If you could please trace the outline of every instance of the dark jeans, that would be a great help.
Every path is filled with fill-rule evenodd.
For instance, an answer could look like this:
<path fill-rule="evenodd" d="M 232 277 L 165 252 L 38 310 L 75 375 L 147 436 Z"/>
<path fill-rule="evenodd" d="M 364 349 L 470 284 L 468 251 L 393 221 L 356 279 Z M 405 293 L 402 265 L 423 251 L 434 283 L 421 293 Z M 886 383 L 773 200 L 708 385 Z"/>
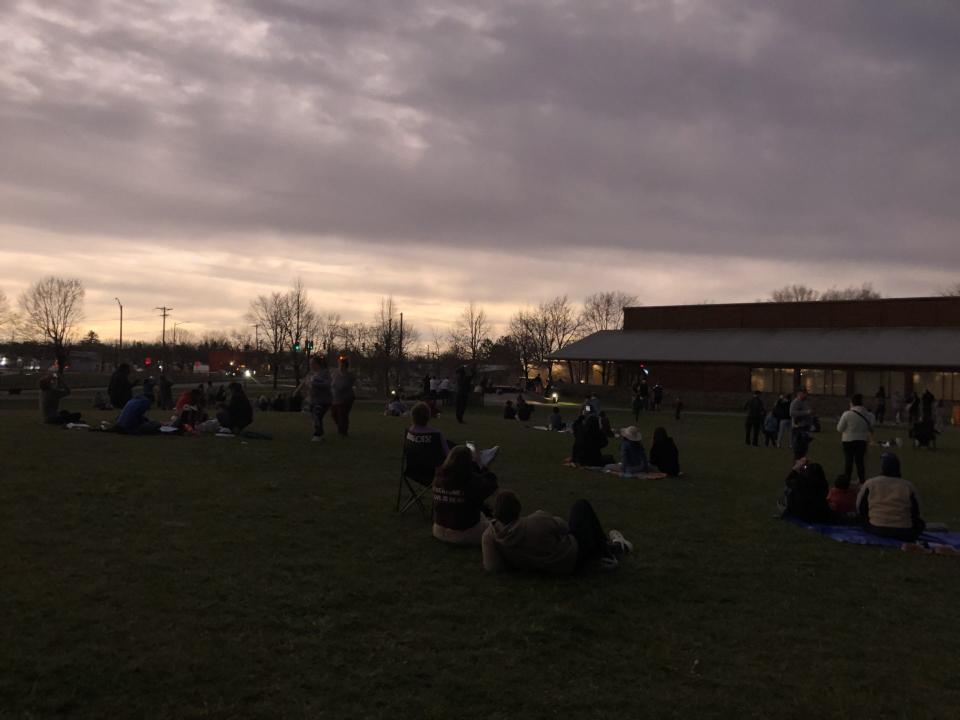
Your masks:
<path fill-rule="evenodd" d="M 63 425 L 71 423 L 79 423 L 81 419 L 81 413 L 72 413 L 65 410 L 60 410 L 57 415 L 46 418 L 44 422 L 48 424 Z"/>
<path fill-rule="evenodd" d="M 570 509 L 568 524 L 572 535 L 577 539 L 578 548 L 577 571 L 596 563 L 602 557 L 609 554 L 608 546 L 609 540 L 600 523 L 590 503 L 582 499 L 575 502 Z"/>
<path fill-rule="evenodd" d="M 331 414 L 340 435 L 347 436 L 349 431 L 349 417 L 354 400 L 350 400 L 339 403 L 334 403 L 331 407 Z"/>
<path fill-rule="evenodd" d="M 759 444 L 759 436 L 762 426 L 762 419 L 747 418 L 745 422 L 745 443 L 749 445 L 758 446 Z"/>
<path fill-rule="evenodd" d="M 865 463 L 865 455 L 867 447 L 867 441 L 848 441 L 842 443 L 845 462 L 845 468 L 844 472 L 848 479 L 852 477 L 851 475 L 854 464 L 856 465 L 857 472 L 860 483 L 866 482 Z"/>
<path fill-rule="evenodd" d="M 329 404 L 316 403 L 311 405 L 310 409 L 314 425 L 314 437 L 322 437 L 324 434 L 323 420 L 330 406 Z"/>
<path fill-rule="evenodd" d="M 777 443 L 777 431 L 770 431 L 764 430 L 764 447 L 775 447 Z"/>
<path fill-rule="evenodd" d="M 232 433 L 239 434 L 248 424 L 239 425 L 234 419 L 230 412 L 226 410 L 222 410 L 217 415 L 217 420 L 221 427 L 229 429 Z"/>
<path fill-rule="evenodd" d="M 883 424 L 885 417 L 885 402 L 878 402 L 875 411 L 875 417 L 878 424 Z"/>
<path fill-rule="evenodd" d="M 468 401 L 468 396 L 465 396 L 458 394 L 455 399 L 455 411 L 457 422 L 464 423 L 463 418 Z"/>

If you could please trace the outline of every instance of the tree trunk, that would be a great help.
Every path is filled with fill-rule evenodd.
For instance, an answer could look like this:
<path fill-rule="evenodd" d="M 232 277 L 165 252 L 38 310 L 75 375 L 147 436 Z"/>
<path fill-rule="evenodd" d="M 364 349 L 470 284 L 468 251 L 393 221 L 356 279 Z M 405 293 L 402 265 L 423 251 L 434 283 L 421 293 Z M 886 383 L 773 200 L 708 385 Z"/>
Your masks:
<path fill-rule="evenodd" d="M 278 387 L 278 380 L 280 364 L 279 361 L 279 353 L 274 354 L 273 361 L 273 389 L 276 391 Z"/>

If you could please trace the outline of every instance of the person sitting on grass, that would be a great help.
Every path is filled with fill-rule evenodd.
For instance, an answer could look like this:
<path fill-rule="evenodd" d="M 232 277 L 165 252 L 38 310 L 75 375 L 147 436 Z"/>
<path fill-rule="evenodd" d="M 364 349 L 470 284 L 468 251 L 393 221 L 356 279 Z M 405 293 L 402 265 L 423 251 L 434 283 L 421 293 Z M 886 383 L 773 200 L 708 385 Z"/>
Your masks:
<path fill-rule="evenodd" d="M 534 407 L 526 402 L 526 401 L 521 393 L 517 397 L 516 410 L 517 420 L 521 422 L 527 422 L 530 420 Z"/>
<path fill-rule="evenodd" d="M 571 459 L 574 464 L 589 467 L 600 467 L 614 463 L 613 457 L 602 453 L 602 449 L 608 445 L 608 438 L 601 429 L 599 417 L 595 415 L 581 416 L 574 425 L 574 441 Z"/>
<path fill-rule="evenodd" d="M 679 461 L 679 451 L 674 441 L 667 433 L 665 427 L 657 427 L 654 431 L 649 460 L 652 469 L 674 477 L 681 475 Z"/>
<path fill-rule="evenodd" d="M 561 417 L 559 407 L 554 406 L 551 413 L 549 423 L 550 431 L 559 432 L 566 428 L 566 424 Z"/>
<path fill-rule="evenodd" d="M 63 425 L 71 423 L 79 423 L 81 419 L 81 414 L 68 412 L 59 408 L 60 401 L 69 395 L 71 391 L 58 376 L 56 383 L 52 375 L 48 374 L 42 377 L 39 382 L 39 401 L 42 421 L 47 424 Z"/>
<path fill-rule="evenodd" d="M 229 396 L 228 402 L 222 406 L 217 415 L 217 420 L 222 428 L 228 430 L 233 434 L 238 434 L 252 422 L 253 416 L 253 410 L 250 402 L 246 395 L 242 386 L 239 382 L 232 382 L 228 384 Z"/>
<path fill-rule="evenodd" d="M 848 522 L 856 517 L 856 511 L 857 489 L 850 488 L 851 478 L 843 472 L 835 479 L 833 487 L 829 491 L 827 497 L 827 503 L 839 522 Z"/>
<path fill-rule="evenodd" d="M 514 406 L 512 400 L 507 400 L 504 406 L 503 415 L 503 419 L 508 420 L 515 420 L 517 416 L 517 411 Z"/>
<path fill-rule="evenodd" d="M 521 503 L 513 492 L 505 490 L 499 492 L 494 500 L 493 520 L 482 535 L 482 556 L 484 569 L 492 573 L 512 570 L 531 570 L 556 575 L 567 575 L 594 568 L 613 569 L 619 565 L 617 558 L 632 551 L 633 545 L 617 530 L 605 532 L 590 503 L 585 500 L 577 500 L 571 508 L 568 521 L 541 510 L 521 518 Z"/>
<path fill-rule="evenodd" d="M 194 428 L 201 423 L 207 421 L 207 416 L 203 411 L 205 395 L 202 387 L 187 390 L 179 396 L 175 406 L 176 419 L 173 424 L 179 428 Z"/>
<path fill-rule="evenodd" d="M 630 426 L 621 430 L 620 455 L 620 469 L 625 474 L 635 474 L 646 473 L 650 471 L 649 462 L 642 441 L 641 431 L 636 426 Z"/>
<path fill-rule="evenodd" d="M 489 469 L 478 464 L 472 449 L 464 445 L 453 448 L 437 471 L 433 484 L 433 508 L 434 520 L 432 532 L 434 537 L 444 542 L 461 545 L 480 545 L 483 534 L 489 523 L 483 512 L 485 501 L 497 490 L 497 478 Z"/>
<path fill-rule="evenodd" d="M 391 401 L 387 405 L 384 414 L 386 416 L 399 417 L 405 414 L 407 411 L 406 405 L 402 402 L 398 396 L 394 396 Z"/>
<path fill-rule="evenodd" d="M 143 382 L 142 394 L 131 399 L 125 404 L 115 423 L 115 429 L 117 433 L 132 435 L 142 435 L 159 433 L 161 424 L 155 421 L 150 420 L 146 415 L 154 400 L 154 385 L 152 379 L 148 379 Z"/>
<path fill-rule="evenodd" d="M 881 456 L 881 475 L 868 480 L 861 486 L 856 502 L 857 512 L 863 526 L 870 533 L 907 542 L 915 542 L 920 534 L 925 528 L 925 522 L 921 519 L 918 499 L 915 487 L 911 482 L 902 478 L 899 458 L 894 453 L 886 453 Z"/>
<path fill-rule="evenodd" d="M 829 486 L 823 469 L 818 463 L 812 463 L 791 470 L 785 481 L 785 491 L 781 507 L 781 516 L 795 518 L 808 523 L 830 523 L 834 518 L 827 500 Z"/>
<path fill-rule="evenodd" d="M 108 384 L 108 394 L 109 400 L 113 408 L 123 409 L 128 401 L 133 398 L 132 389 L 135 383 L 130 380 L 131 366 L 127 363 L 120 363 L 112 374 Z"/>

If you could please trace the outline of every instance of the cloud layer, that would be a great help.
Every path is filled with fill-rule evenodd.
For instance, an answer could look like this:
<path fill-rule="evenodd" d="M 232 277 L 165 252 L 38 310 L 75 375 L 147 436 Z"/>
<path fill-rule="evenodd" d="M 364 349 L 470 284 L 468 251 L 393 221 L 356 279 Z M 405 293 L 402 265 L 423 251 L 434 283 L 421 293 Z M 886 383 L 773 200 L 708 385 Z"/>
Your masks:
<path fill-rule="evenodd" d="M 0 283 L 9 294 L 69 254 L 73 271 L 91 284 L 90 316 L 100 317 L 95 293 L 114 296 L 126 281 L 150 296 L 193 295 L 199 323 L 216 324 L 240 315 L 248 297 L 302 273 L 321 302 L 350 316 L 391 291 L 426 312 L 421 326 L 450 318 L 450 306 L 472 296 L 509 315 L 509 308 L 558 291 L 577 297 L 609 285 L 635 292 L 647 303 L 713 300 L 751 300 L 803 272 L 814 285 L 869 281 L 888 294 L 928 293 L 960 266 L 957 119 L 960 108 L 960 7 L 952 0 L 914 4 L 869 0 L 815 4 L 772 0 L 702 0 L 485 2 L 249 0 L 21 2 L 0 8 Z M 744 277 L 744 269 L 763 267 L 764 277 Z M 193 272 L 164 275 L 167 264 Z"/>

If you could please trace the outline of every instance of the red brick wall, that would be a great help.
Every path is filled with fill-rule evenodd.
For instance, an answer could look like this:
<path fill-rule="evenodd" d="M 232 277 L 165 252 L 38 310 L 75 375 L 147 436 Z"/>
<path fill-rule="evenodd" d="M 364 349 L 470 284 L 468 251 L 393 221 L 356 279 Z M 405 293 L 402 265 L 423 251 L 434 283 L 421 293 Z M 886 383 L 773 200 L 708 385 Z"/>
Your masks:
<path fill-rule="evenodd" d="M 624 320 L 624 330 L 663 329 L 770 328 L 798 328 L 817 327 L 834 328 L 857 327 L 902 327 L 911 326 L 960 327 L 960 297 L 932 297 L 928 298 L 902 298 L 871 301 L 842 301 L 799 303 L 760 303 L 626 308 Z"/>

